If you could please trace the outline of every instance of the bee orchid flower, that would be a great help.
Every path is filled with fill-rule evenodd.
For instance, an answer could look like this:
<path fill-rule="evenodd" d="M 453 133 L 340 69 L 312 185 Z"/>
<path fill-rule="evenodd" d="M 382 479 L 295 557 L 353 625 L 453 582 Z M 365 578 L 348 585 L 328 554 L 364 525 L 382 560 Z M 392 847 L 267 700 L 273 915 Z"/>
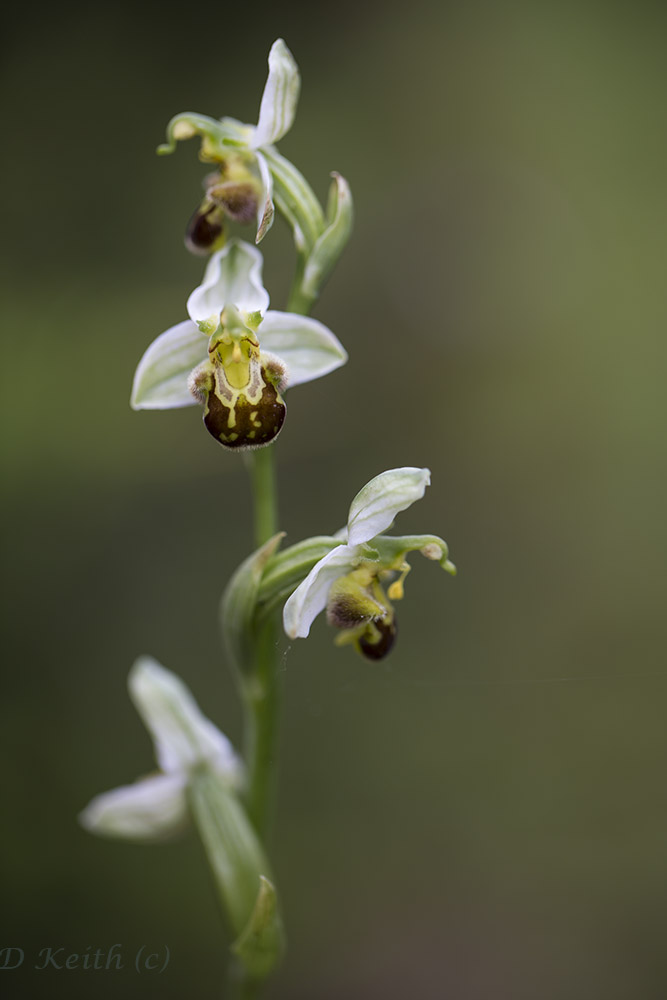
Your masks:
<path fill-rule="evenodd" d="M 243 778 L 242 765 L 227 737 L 202 714 L 188 689 L 178 677 L 151 658 L 142 656 L 134 665 L 128 681 L 130 695 L 153 739 L 159 771 L 133 783 L 95 797 L 79 817 L 82 825 L 91 832 L 108 836 L 142 840 L 167 839 L 181 832 L 189 824 L 188 789 L 192 774 L 198 769 L 207 768 L 227 787 L 238 790 Z"/>
<path fill-rule="evenodd" d="M 382 534 L 392 523 L 396 515 L 422 497 L 430 480 L 430 470 L 411 467 L 388 470 L 374 478 L 355 497 L 350 507 L 347 525 L 337 536 L 342 542 L 316 563 L 285 604 L 283 618 L 285 631 L 290 638 L 307 637 L 315 617 L 326 609 L 328 623 L 340 629 L 337 644 L 352 643 L 360 653 L 372 660 L 381 659 L 392 649 L 396 635 L 396 620 L 392 602 L 403 597 L 403 582 L 410 569 L 405 556 L 412 551 L 420 551 L 426 558 L 438 561 L 445 570 L 453 574 L 457 571 L 448 558 L 448 547 L 442 539 L 433 535 L 389 536 Z M 386 580 L 398 575 L 386 588 Z"/>
<path fill-rule="evenodd" d="M 297 314 L 269 310 L 269 296 L 262 284 L 262 257 L 258 249 L 244 242 L 233 240 L 210 258 L 202 284 L 193 291 L 186 304 L 190 318 L 165 331 L 148 347 L 137 367 L 130 403 L 134 409 L 169 409 L 201 403 L 204 408 L 204 424 L 211 434 L 222 446 L 232 449 L 261 447 L 273 441 L 283 425 L 286 409 L 282 394 L 286 388 L 321 377 L 347 362 L 347 353 L 332 332 L 319 321 Z"/>
<path fill-rule="evenodd" d="M 177 141 L 201 136 L 200 159 L 218 168 L 205 179 L 205 197 L 190 221 L 186 234 L 186 243 L 193 252 L 206 254 L 216 247 L 222 236 L 225 216 L 240 223 L 247 223 L 256 217 L 257 225 L 256 243 L 260 242 L 272 224 L 274 216 L 273 187 L 274 172 L 280 174 L 280 161 L 274 162 L 276 155 L 273 145 L 288 132 L 294 122 L 300 87 L 300 75 L 295 61 L 283 39 L 278 39 L 273 44 L 268 57 L 269 72 L 261 100 L 257 125 L 244 124 L 228 117 L 217 120 L 195 113 L 181 113 L 172 119 L 167 128 L 167 142 L 157 149 L 162 154 L 174 152 Z"/>

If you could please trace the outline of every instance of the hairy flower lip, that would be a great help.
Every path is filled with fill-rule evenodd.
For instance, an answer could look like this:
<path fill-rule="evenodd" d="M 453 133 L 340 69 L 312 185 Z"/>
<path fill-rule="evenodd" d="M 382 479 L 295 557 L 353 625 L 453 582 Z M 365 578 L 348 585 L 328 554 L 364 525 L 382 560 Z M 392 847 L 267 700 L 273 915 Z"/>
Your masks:
<path fill-rule="evenodd" d="M 209 259 L 202 283 L 188 296 L 187 307 L 190 318 L 165 331 L 149 345 L 140 361 L 134 376 L 131 404 L 134 409 L 168 409 L 194 405 L 197 401 L 190 392 L 189 383 L 192 374 L 208 357 L 209 337 L 220 338 L 220 322 L 232 322 L 238 325 L 232 332 L 236 339 L 246 337 L 260 347 L 260 360 L 271 373 L 271 379 L 280 391 L 329 374 L 347 361 L 347 353 L 333 333 L 320 321 L 294 313 L 285 313 L 269 309 L 269 297 L 262 283 L 262 257 L 259 250 L 244 241 L 231 240 Z"/>
<path fill-rule="evenodd" d="M 327 620 L 330 625 L 344 629 L 357 627 L 359 624 L 381 620 L 387 609 L 378 607 L 375 613 L 360 614 L 353 602 L 341 597 L 328 600 L 326 608 Z"/>

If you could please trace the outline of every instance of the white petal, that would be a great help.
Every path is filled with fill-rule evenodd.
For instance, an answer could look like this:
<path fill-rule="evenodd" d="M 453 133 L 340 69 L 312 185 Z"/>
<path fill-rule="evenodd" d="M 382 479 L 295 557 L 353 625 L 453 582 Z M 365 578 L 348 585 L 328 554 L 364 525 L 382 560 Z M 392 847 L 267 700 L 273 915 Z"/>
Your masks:
<path fill-rule="evenodd" d="M 307 637 L 313 620 L 325 608 L 331 586 L 337 578 L 346 574 L 353 568 L 358 553 L 356 547 L 344 545 L 334 549 L 316 563 L 314 567 L 286 602 L 283 613 L 283 622 L 285 631 L 290 638 Z"/>
<path fill-rule="evenodd" d="M 425 489 L 430 482 L 430 471 L 425 469 L 406 467 L 384 472 L 373 479 L 358 493 L 351 504 L 348 519 L 348 544 L 355 545 L 368 541 L 389 527 L 398 513 L 404 510 L 424 495 Z"/>
<path fill-rule="evenodd" d="M 188 822 L 188 812 L 185 788 L 185 777 L 178 775 L 164 775 L 160 774 L 143 779 L 131 785 L 123 786 L 94 798 L 79 816 L 79 821 L 87 830 L 101 835 L 142 840 L 152 840 L 166 838 L 176 835 L 186 827 Z"/>
<path fill-rule="evenodd" d="M 134 704 L 153 737 L 158 764 L 165 773 L 181 773 L 205 761 L 232 784 L 238 783 L 241 772 L 241 765 L 229 740 L 212 722 L 203 715 L 189 690 L 181 680 L 150 657 L 141 657 L 134 665 L 129 675 L 128 686 Z"/>
<path fill-rule="evenodd" d="M 193 322 L 186 320 L 167 330 L 154 340 L 144 353 L 135 372 L 130 405 L 135 409 L 165 409 L 194 405 L 196 401 L 187 387 L 188 377 L 193 368 L 207 357 L 207 341 Z"/>
<path fill-rule="evenodd" d="M 203 282 L 190 295 L 187 302 L 187 311 L 195 323 L 220 315 L 226 304 L 234 305 L 239 309 L 249 312 L 259 311 L 264 312 L 269 306 L 269 296 L 262 284 L 262 255 L 256 248 L 242 241 L 232 240 L 220 250 L 213 254 L 208 263 Z"/>
<path fill-rule="evenodd" d="M 262 191 L 258 206 L 256 244 L 259 244 L 273 224 L 275 211 L 272 198 L 273 190 L 273 179 L 268 165 L 265 158 L 261 153 L 256 153 L 256 160 L 262 183 Z"/>
<path fill-rule="evenodd" d="M 271 48 L 268 59 L 269 73 L 261 101 L 258 123 L 250 143 L 251 148 L 255 149 L 278 141 L 292 126 L 296 111 L 300 87 L 300 78 L 298 68 L 292 55 L 282 39 L 277 39 Z"/>
<path fill-rule="evenodd" d="M 300 315 L 275 311 L 268 311 L 258 330 L 259 347 L 276 355 L 287 364 L 290 387 L 325 375 L 347 362 L 347 353 L 332 332 L 319 321 Z"/>

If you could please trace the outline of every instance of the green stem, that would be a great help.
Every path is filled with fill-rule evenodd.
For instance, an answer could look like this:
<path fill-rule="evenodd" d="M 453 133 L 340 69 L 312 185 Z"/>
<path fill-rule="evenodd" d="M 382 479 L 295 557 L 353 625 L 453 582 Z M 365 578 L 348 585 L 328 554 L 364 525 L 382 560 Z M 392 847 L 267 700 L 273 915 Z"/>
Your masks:
<path fill-rule="evenodd" d="M 276 759 L 280 697 L 280 688 L 276 666 L 277 633 L 275 616 L 271 616 L 262 627 L 257 637 L 255 661 L 247 678 L 243 683 L 243 697 L 245 712 L 245 756 L 248 773 L 246 800 L 249 816 L 261 838 L 265 837 L 269 828 L 276 788 Z M 255 542 L 258 548 L 277 532 L 277 496 L 274 445 L 250 451 L 249 459 L 254 505 Z"/>
<path fill-rule="evenodd" d="M 244 711 L 244 746 L 247 771 L 246 806 L 249 817 L 262 841 L 266 842 L 271 823 L 277 784 L 277 754 L 281 688 L 277 665 L 278 632 L 276 614 L 272 613 L 260 627 L 255 648 L 254 660 L 241 680 L 241 693 Z M 256 548 L 264 545 L 278 531 L 277 492 L 274 445 L 250 451 L 248 458 L 254 504 L 254 531 Z M 262 990 L 256 981 L 250 980 L 236 962 L 231 962 L 228 972 L 229 996 L 243 1000 L 253 1000 Z M 300 187 L 302 181 L 306 188 L 308 207 L 302 220 L 308 242 L 312 244 L 324 224 L 321 209 L 302 176 L 295 171 Z M 290 296 L 288 307 L 289 311 L 307 315 L 316 297 L 303 295 L 301 281 L 307 256 L 303 251 L 298 255 L 297 274 Z M 272 166 L 283 167 L 282 158 Z"/>
<path fill-rule="evenodd" d="M 248 774 L 246 793 L 246 805 L 249 817 L 261 838 L 266 838 L 270 828 L 276 789 L 276 766 L 280 702 L 280 685 L 275 659 L 277 643 L 277 632 L 275 615 L 263 625 L 258 636 L 255 669 L 248 683 L 244 684 L 245 727 L 244 736 L 246 762 Z"/>
<path fill-rule="evenodd" d="M 224 995 L 224 1000 L 254 1000 L 259 997 L 261 993 L 262 984 L 259 980 L 248 978 L 244 965 L 233 956 L 229 962 L 226 974 L 226 985 Z"/>
<path fill-rule="evenodd" d="M 258 635 L 254 662 L 248 665 L 248 674 L 240 680 L 240 689 L 244 712 L 244 754 L 247 771 L 246 804 L 248 815 L 261 840 L 265 842 L 271 819 L 276 789 L 276 767 L 280 698 L 280 688 L 276 664 L 277 629 L 275 615 L 266 621 Z M 254 529 L 255 543 L 258 548 L 276 533 L 278 516 L 274 445 L 249 451 L 248 463 L 254 506 Z M 243 965 L 232 957 L 227 968 L 226 1000 L 254 1000 L 261 994 L 261 983 L 248 977 Z"/>
<path fill-rule="evenodd" d="M 315 297 L 304 293 L 302 286 L 307 256 L 302 252 L 297 258 L 297 262 L 294 276 L 287 304 L 287 311 L 303 315 L 307 315 L 315 302 Z"/>
<path fill-rule="evenodd" d="M 274 452 L 276 446 L 270 445 L 265 447 L 252 450 L 247 453 L 254 503 L 254 530 L 256 547 L 260 547 L 277 532 L 277 490 Z"/>

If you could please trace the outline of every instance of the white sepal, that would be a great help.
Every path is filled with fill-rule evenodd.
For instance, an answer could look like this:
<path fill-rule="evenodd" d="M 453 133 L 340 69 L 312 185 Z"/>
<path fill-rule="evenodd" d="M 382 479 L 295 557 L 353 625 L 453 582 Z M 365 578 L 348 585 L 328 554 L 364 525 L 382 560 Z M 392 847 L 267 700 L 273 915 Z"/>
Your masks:
<path fill-rule="evenodd" d="M 324 376 L 347 362 L 348 356 L 342 345 L 335 336 L 325 325 L 314 319 L 296 314 L 273 311 L 268 311 L 258 331 L 261 349 L 266 350 L 278 356 L 287 366 L 289 374 L 289 387 Z"/>
<path fill-rule="evenodd" d="M 178 834 L 187 827 L 189 818 L 185 788 L 185 777 L 177 774 L 156 774 L 136 782 L 96 796 L 79 816 L 79 820 L 84 828 L 98 835 L 143 840 L 167 839 Z"/>
<path fill-rule="evenodd" d="M 187 310 L 191 319 L 197 323 L 219 316 L 226 305 L 232 305 L 247 312 L 265 312 L 269 304 L 269 296 L 262 284 L 262 257 L 260 252 L 249 244 L 241 241 L 231 240 L 222 249 L 213 254 L 208 263 L 202 284 L 193 291 L 187 301 Z"/>
<path fill-rule="evenodd" d="M 268 57 L 269 72 L 261 100 L 259 118 L 249 148 L 255 149 L 274 143 L 284 136 L 292 126 L 296 112 L 300 87 L 300 78 L 297 65 L 291 53 L 283 40 L 279 38 L 273 44 Z"/>
<path fill-rule="evenodd" d="M 353 500 L 349 511 L 347 540 L 349 545 L 357 545 L 368 541 L 388 528 L 398 513 L 404 510 L 417 500 L 423 497 L 426 487 L 430 482 L 430 471 L 425 469 L 406 467 L 387 471 L 379 475 L 366 484 Z"/>
<path fill-rule="evenodd" d="M 238 784 L 241 776 L 241 764 L 229 740 L 212 722 L 203 715 L 186 685 L 174 674 L 149 657 L 141 657 L 133 667 L 127 680 L 131 698 L 154 740 L 156 756 L 160 768 L 166 773 L 185 773 L 204 762 L 210 766 L 232 786 Z"/>
<path fill-rule="evenodd" d="M 291 638 L 304 638 L 308 636 L 311 624 L 317 615 L 326 607 L 329 591 L 334 581 L 339 577 L 345 575 L 353 569 L 358 555 L 357 550 L 347 545 L 343 545 L 336 548 L 320 559 L 286 602 L 283 613 L 283 623 L 286 634 Z"/>
<path fill-rule="evenodd" d="M 188 377 L 193 368 L 207 357 L 206 340 L 193 322 L 186 320 L 169 329 L 156 338 L 146 350 L 137 367 L 134 377 L 131 398 L 132 409 L 163 409 L 190 406 L 196 402 L 188 388 Z"/>

